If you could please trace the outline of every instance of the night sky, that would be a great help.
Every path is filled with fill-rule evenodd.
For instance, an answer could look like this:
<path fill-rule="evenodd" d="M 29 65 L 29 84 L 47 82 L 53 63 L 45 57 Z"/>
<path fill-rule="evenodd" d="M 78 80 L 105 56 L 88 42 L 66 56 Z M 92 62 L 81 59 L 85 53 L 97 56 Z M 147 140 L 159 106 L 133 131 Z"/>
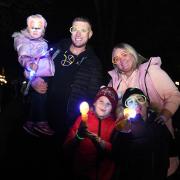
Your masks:
<path fill-rule="evenodd" d="M 15 79 L 22 75 L 21 69 L 17 61 L 17 55 L 13 47 L 13 40 L 11 36 L 13 32 L 18 31 L 26 27 L 26 19 L 29 15 L 38 13 L 43 15 L 46 19 L 48 23 L 45 38 L 49 41 L 49 45 L 52 46 L 62 38 L 69 36 L 69 28 L 74 17 L 79 16 L 85 16 L 89 18 L 92 23 L 94 33 L 93 37 L 90 41 L 90 43 L 95 49 L 96 53 L 103 63 L 105 72 L 112 68 L 111 59 L 111 55 L 112 47 L 117 43 L 122 42 L 126 42 L 135 47 L 138 52 L 146 57 L 156 56 L 160 56 L 162 60 L 162 67 L 170 76 L 174 80 L 180 80 L 180 59 L 179 61 L 180 33 L 179 9 L 178 2 L 165 0 L 147 1 L 143 0 L 135 1 L 128 0 L 124 1 L 118 0 L 91 0 L 77 1 L 49 0 L 32 0 L 28 1 L 20 0 L 0 0 L 0 47 L 1 53 L 0 68 L 4 67 L 6 75 L 9 79 Z"/>

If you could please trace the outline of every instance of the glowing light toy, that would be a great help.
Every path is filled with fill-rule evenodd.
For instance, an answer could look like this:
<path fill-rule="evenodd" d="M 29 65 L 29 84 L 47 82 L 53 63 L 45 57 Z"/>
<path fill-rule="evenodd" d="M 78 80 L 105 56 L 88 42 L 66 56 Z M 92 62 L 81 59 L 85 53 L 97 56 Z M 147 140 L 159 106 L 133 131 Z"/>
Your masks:
<path fill-rule="evenodd" d="M 131 108 L 125 108 L 124 111 L 124 116 L 128 118 L 126 119 L 135 118 L 136 114 L 137 114 L 135 109 Z"/>
<path fill-rule="evenodd" d="M 28 69 L 30 75 L 29 76 L 29 80 L 23 94 L 26 95 L 28 94 L 29 89 L 32 82 L 36 76 L 36 71 L 32 70 L 33 69 Z M 52 50 L 53 52 L 53 48 L 50 48 L 49 50 L 44 53 L 45 54 L 41 56 L 38 58 L 34 58 L 39 60 L 37 62 L 36 64 L 38 65 L 40 59 L 47 58 L 45 57 L 49 56 L 49 54 Z"/>
<path fill-rule="evenodd" d="M 82 121 L 86 122 L 88 118 L 89 106 L 89 104 L 88 103 L 84 101 L 84 103 L 83 101 L 80 105 L 80 109 L 82 120 Z"/>
<path fill-rule="evenodd" d="M 125 108 L 123 112 L 124 116 L 123 119 L 119 120 L 116 121 L 116 128 L 123 132 L 127 132 L 125 133 L 131 132 L 131 121 L 135 119 L 133 118 L 135 118 L 137 113 L 135 109 L 131 108 Z"/>

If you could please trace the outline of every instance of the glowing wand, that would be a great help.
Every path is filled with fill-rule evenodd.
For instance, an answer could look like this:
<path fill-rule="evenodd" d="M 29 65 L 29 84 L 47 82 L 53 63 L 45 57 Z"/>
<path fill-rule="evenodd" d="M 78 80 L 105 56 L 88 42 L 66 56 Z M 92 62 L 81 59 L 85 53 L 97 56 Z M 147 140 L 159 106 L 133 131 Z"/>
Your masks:
<path fill-rule="evenodd" d="M 36 70 L 28 69 L 29 73 L 29 80 L 25 89 L 23 93 L 25 95 L 27 95 L 31 84 L 34 79 L 35 79 L 36 75 L 37 68 Z M 49 50 L 42 53 L 43 55 L 37 58 L 38 57 L 34 58 L 31 58 L 37 61 L 38 62 L 34 63 L 38 65 L 41 58 L 42 59 L 48 57 L 50 52 L 53 51 L 53 48 L 50 48 Z"/>

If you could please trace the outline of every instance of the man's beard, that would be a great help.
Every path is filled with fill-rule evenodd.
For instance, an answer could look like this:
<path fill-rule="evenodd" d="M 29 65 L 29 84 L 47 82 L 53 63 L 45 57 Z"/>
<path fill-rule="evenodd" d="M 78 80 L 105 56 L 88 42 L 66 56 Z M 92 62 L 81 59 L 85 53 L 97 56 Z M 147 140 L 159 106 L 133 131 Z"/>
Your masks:
<path fill-rule="evenodd" d="M 85 42 L 82 44 L 78 45 L 76 44 L 72 41 L 73 46 L 76 48 L 81 48 L 85 47 L 87 42 Z"/>

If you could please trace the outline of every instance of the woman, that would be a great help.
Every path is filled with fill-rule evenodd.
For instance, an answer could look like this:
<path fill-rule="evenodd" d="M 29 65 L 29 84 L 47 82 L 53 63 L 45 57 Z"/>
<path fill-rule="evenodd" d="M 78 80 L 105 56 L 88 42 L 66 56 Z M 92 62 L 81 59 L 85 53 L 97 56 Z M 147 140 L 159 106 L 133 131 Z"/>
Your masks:
<path fill-rule="evenodd" d="M 146 63 L 141 63 L 146 59 L 139 55 L 133 47 L 126 43 L 122 43 L 117 45 L 113 48 L 112 57 L 112 62 L 114 66 L 113 70 L 108 72 L 112 79 L 111 80 L 108 86 L 112 86 L 117 92 L 119 96 L 121 105 L 121 99 L 124 93 L 127 88 L 132 87 L 138 88 L 142 90 L 150 100 L 150 104 L 153 109 L 156 109 L 159 114 L 158 118 L 156 118 L 157 123 L 166 124 L 173 136 L 174 136 L 174 132 L 172 124 L 172 120 L 171 118 L 178 108 L 180 104 L 180 93 L 175 85 L 171 79 L 165 71 L 160 68 L 161 64 L 161 60 L 160 57 L 151 57 Z M 174 173 L 178 167 L 179 163 L 178 157 L 171 157 L 170 160 L 170 166 L 168 170 L 168 176 Z"/>

